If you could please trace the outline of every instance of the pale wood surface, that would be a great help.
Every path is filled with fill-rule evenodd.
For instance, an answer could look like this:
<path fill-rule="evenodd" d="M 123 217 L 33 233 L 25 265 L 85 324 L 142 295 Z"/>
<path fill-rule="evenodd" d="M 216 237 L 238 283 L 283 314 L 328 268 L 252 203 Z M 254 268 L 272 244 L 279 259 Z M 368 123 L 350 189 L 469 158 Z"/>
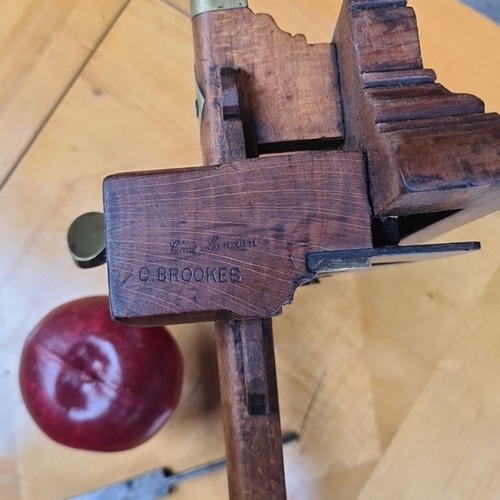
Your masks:
<path fill-rule="evenodd" d="M 0 8 L 1 15 L 0 28 L 0 186 L 20 159 L 73 82 L 113 23 L 127 4 L 129 0 L 110 0 L 105 2 L 95 0 L 4 0 Z"/>
<path fill-rule="evenodd" d="M 302 430 L 302 442 L 288 446 L 285 453 L 290 499 L 498 499 L 500 495 L 500 337 L 497 326 L 500 321 L 500 213 L 446 235 L 447 240 L 481 239 L 484 249 L 478 254 L 454 259 L 339 276 L 299 291 L 294 302 L 274 324 L 283 429 Z M 186 379 L 180 408 L 164 429 L 146 445 L 129 452 L 105 455 L 74 451 L 52 443 L 39 432 L 23 408 L 17 386 L 17 365 L 23 340 L 37 321 L 54 307 L 73 298 L 106 292 L 105 267 L 85 272 L 74 267 L 66 250 L 65 232 L 73 218 L 83 212 L 101 209 L 101 181 L 105 175 L 120 171 L 200 164 L 197 121 L 194 115 L 194 90 L 191 30 L 186 1 L 175 0 L 176 9 L 158 0 L 132 0 L 27 152 L 0 195 L 0 499 L 58 499 L 162 465 L 180 469 L 223 455 L 224 449 L 216 382 L 213 324 L 173 327 L 186 361 Z M 437 70 L 438 80 L 452 90 L 475 93 L 484 99 L 489 110 L 499 110 L 500 28 L 453 0 L 413 0 L 419 21 L 425 66 Z M 329 41 L 339 8 L 340 0 L 254 0 L 252 8 L 274 14 L 279 26 L 293 33 L 305 33 L 312 42 Z M 219 499 L 227 497 L 226 475 L 222 472 L 180 487 L 174 499 Z M 0 4 L 2 23 L 15 24 L 18 13 L 16 2 Z M 78 18 L 78 30 L 95 23 L 96 12 L 86 7 Z M 68 45 L 67 60 L 61 47 L 57 61 L 67 68 L 75 63 L 73 49 Z M 45 77 L 47 85 L 60 85 L 58 71 Z M 20 52 L 25 61 L 33 56 L 29 43 Z M 30 100 L 23 100 L 19 113 L 30 113 Z M 67 10 L 72 1 L 50 2 Z M 9 77 L 2 71 L 2 92 Z"/>

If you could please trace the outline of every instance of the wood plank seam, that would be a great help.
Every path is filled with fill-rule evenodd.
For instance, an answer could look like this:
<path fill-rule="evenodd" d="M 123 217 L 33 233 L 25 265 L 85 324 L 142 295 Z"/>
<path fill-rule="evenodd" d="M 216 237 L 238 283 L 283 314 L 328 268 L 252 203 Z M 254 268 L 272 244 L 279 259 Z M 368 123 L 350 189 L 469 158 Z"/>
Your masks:
<path fill-rule="evenodd" d="M 128 0 L 125 4 L 119 11 L 109 25 L 103 32 L 100 38 L 84 60 L 81 66 L 70 81 L 65 89 L 39 125 L 33 136 L 19 153 L 19 156 L 0 183 L 0 191 L 2 191 L 18 167 L 22 162 L 29 151 L 53 116 L 83 72 L 97 51 L 122 15 L 128 7 L 132 0 Z"/>
<path fill-rule="evenodd" d="M 181 14 L 186 16 L 186 17 L 190 18 L 190 13 L 181 8 L 168 0 L 158 0 L 162 3 L 173 9 Z"/>

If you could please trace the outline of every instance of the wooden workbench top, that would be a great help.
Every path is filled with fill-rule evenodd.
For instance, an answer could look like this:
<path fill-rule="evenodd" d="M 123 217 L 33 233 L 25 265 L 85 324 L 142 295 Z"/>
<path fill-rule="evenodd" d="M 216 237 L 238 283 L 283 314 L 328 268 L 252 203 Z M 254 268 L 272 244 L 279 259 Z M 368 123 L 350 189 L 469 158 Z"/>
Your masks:
<path fill-rule="evenodd" d="M 192 40 L 187 0 L 46 0 L 8 0 L 0 5 L 0 360 L 0 500 L 57 500 L 164 465 L 179 470 L 224 455 L 224 450 L 218 394 L 213 324 L 200 324 L 171 328 L 185 358 L 185 382 L 181 403 L 174 416 L 157 436 L 138 449 L 109 456 L 63 448 L 42 435 L 24 409 L 16 381 L 22 343 L 32 328 L 50 309 L 77 297 L 107 293 L 106 268 L 81 271 L 71 262 L 64 237 L 71 221 L 83 212 L 102 210 L 101 187 L 103 177 L 111 173 L 200 164 L 198 125 L 195 115 Z M 289 445 L 285 452 L 289 498 L 319 500 L 500 499 L 500 216 L 495 214 L 445 236 L 441 241 L 480 240 L 482 252 L 453 259 L 338 276 L 298 292 L 294 302 L 275 323 L 275 342 L 283 429 L 301 431 L 301 442 Z M 469 92 L 484 98 L 488 110 L 500 111 L 500 28 L 454 0 L 409 0 L 418 16 L 425 67 L 436 69 L 439 82 L 456 92 Z M 253 0 L 249 7 L 272 14 L 282 30 L 306 34 L 310 42 L 329 42 L 341 0 Z M 226 474 L 220 473 L 181 486 L 173 498 L 213 500 L 227 498 Z"/>

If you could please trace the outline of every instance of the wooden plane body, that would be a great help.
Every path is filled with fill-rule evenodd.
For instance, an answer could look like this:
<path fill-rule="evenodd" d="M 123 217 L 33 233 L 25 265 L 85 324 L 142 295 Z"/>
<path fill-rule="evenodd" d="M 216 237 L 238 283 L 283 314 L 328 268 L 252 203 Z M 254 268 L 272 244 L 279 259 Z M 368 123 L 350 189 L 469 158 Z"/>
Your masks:
<path fill-rule="evenodd" d="M 467 94 L 453 94 L 437 83 L 435 72 L 423 68 L 415 14 L 404 2 L 345 0 L 332 44 L 308 45 L 304 37 L 293 37 L 279 30 L 271 17 L 243 8 L 225 9 L 199 13 L 193 20 L 199 116 L 204 163 L 218 166 L 108 177 L 104 186 L 110 293 L 113 316 L 120 321 L 159 324 L 221 319 L 273 317 L 291 302 L 296 287 L 315 278 L 307 266 L 307 255 L 315 252 L 360 249 L 418 241 L 474 219 L 500 207 L 500 117 L 495 113 L 485 114 L 482 100 Z"/>

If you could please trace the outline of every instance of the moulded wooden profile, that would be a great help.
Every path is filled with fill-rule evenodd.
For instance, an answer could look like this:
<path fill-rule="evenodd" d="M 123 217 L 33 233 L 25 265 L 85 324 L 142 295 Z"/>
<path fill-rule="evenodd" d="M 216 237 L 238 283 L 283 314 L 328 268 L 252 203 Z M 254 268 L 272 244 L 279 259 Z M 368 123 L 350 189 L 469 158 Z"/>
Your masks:
<path fill-rule="evenodd" d="M 427 229 L 427 237 L 465 223 L 500 208 L 500 116 L 495 113 L 484 113 L 484 104 L 478 97 L 465 94 L 454 94 L 437 83 L 435 73 L 423 67 L 421 57 L 415 13 L 404 1 L 378 1 L 345 0 L 333 39 L 337 50 L 345 124 L 345 142 L 341 148 L 348 150 L 364 150 L 367 155 L 373 209 L 376 216 L 411 216 L 428 213 L 454 213 L 451 217 L 438 217 L 430 220 L 441 219 L 438 225 Z"/>

